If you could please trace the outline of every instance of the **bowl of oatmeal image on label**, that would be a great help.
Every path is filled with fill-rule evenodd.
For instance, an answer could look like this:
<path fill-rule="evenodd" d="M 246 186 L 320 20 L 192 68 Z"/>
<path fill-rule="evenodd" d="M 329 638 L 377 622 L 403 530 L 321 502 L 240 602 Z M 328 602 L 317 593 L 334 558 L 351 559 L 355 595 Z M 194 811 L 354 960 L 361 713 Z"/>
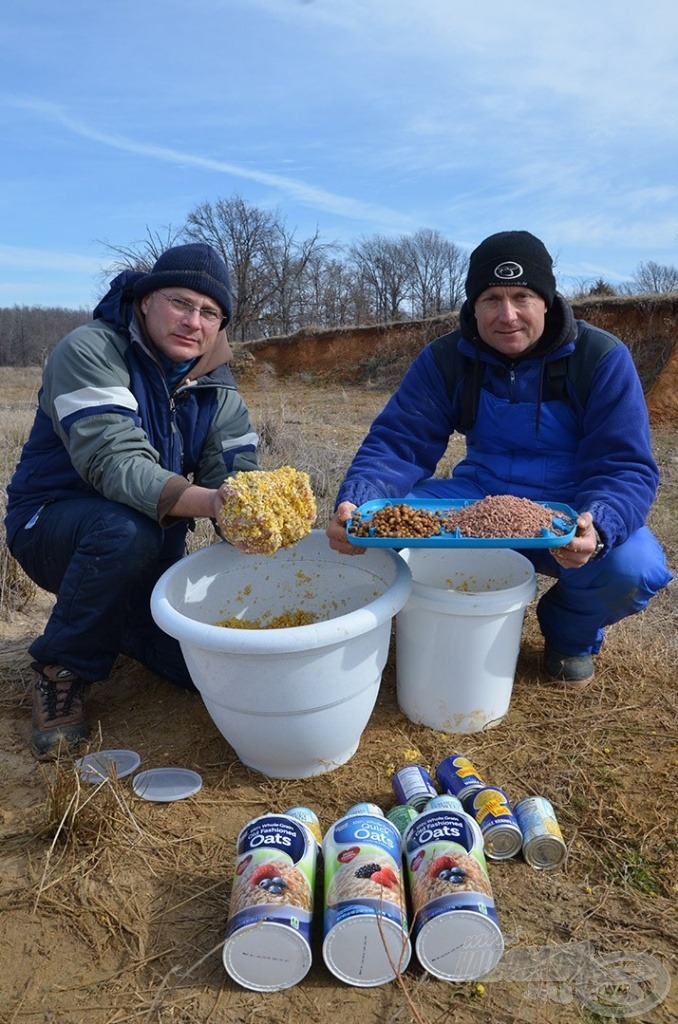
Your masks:
<path fill-rule="evenodd" d="M 425 811 L 410 824 L 403 837 L 407 875 L 414 917 L 412 930 L 416 955 L 422 967 L 435 976 L 448 981 L 463 981 L 477 979 L 490 971 L 502 959 L 504 944 L 483 849 L 482 834 L 475 830 L 460 827 L 468 815 L 453 811 Z"/>
<path fill-rule="evenodd" d="M 323 955 L 326 965 L 334 975 L 348 984 L 364 987 L 379 985 L 391 981 L 407 967 L 411 954 L 407 924 L 400 834 L 396 826 L 381 815 L 360 813 L 348 813 L 328 830 L 323 841 L 324 880 Z"/>
<path fill-rule="evenodd" d="M 251 820 L 239 833 L 236 849 L 236 861 L 223 954 L 223 963 L 230 976 L 244 987 L 259 991 L 276 991 L 294 985 L 306 975 L 311 965 L 311 935 L 318 842 L 311 831 L 300 821 L 284 814 L 268 814 Z"/>

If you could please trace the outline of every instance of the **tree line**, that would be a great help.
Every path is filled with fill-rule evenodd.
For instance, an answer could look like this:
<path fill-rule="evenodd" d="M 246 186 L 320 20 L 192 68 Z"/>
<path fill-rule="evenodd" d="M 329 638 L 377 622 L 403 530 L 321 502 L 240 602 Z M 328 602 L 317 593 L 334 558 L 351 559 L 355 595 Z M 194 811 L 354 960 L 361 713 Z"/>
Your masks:
<path fill-rule="evenodd" d="M 197 205 L 179 230 L 147 231 L 145 239 L 125 246 L 103 242 L 111 257 L 105 282 L 123 269 L 150 270 L 160 254 L 172 245 L 198 240 L 210 244 L 223 256 L 231 272 L 234 296 L 234 312 L 231 335 L 237 341 L 288 334 L 305 327 L 321 328 L 425 319 L 457 308 L 462 301 L 469 256 L 435 229 L 422 229 L 410 235 L 390 236 L 375 233 L 344 246 L 322 240 L 318 230 L 308 237 L 299 237 L 279 212 L 260 208 L 236 195 Z M 18 306 L 0 310 L 0 363 L 7 365 L 38 365 L 63 334 L 89 319 L 90 311 Z M 678 268 L 648 262 L 640 265 L 631 283 L 615 288 L 603 280 L 581 283 L 575 297 L 678 291 Z"/>

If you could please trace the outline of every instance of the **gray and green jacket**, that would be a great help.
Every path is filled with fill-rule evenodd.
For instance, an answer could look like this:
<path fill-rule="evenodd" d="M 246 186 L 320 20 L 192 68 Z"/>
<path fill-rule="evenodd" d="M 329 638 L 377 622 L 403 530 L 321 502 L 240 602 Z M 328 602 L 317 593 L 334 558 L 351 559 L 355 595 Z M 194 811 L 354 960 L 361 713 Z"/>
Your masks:
<path fill-rule="evenodd" d="M 171 548 L 183 547 L 188 520 L 175 520 L 167 514 L 190 483 L 215 488 L 236 471 L 257 469 L 257 436 L 251 425 L 249 414 L 226 361 L 231 352 L 225 334 L 221 331 L 214 349 L 196 362 L 188 376 L 170 390 L 163 368 L 143 334 L 143 318 L 133 304 L 131 287 L 138 275 L 127 270 L 117 277 L 89 323 L 74 330 L 59 342 L 45 365 L 34 423 L 7 492 L 6 534 L 9 548 L 17 531 L 25 526 L 45 504 L 95 495 L 130 506 L 149 516 L 172 533 Z"/>

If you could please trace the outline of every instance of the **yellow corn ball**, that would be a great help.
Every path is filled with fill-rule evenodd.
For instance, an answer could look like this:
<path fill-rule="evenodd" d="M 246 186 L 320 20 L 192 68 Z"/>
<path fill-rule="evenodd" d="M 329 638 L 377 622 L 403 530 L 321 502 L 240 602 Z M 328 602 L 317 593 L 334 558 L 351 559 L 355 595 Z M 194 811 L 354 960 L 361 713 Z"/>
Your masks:
<path fill-rule="evenodd" d="M 225 499 L 220 512 L 219 523 L 223 536 L 241 551 L 256 554 L 272 554 L 280 548 L 292 545 L 309 532 L 317 516 L 317 509 L 308 474 L 288 466 L 272 471 L 239 472 L 224 482 Z"/>

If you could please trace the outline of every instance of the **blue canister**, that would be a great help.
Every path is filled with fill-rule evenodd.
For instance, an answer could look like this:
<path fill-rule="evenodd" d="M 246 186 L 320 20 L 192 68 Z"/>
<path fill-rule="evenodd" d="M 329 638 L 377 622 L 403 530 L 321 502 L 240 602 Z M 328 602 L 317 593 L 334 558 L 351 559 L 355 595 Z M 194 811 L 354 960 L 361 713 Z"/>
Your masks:
<path fill-rule="evenodd" d="M 423 810 L 430 799 L 437 795 L 437 789 L 428 771 L 422 765 L 409 765 L 401 768 L 394 773 L 391 780 L 397 803 L 412 806 L 417 810 Z"/>
<path fill-rule="evenodd" d="M 432 798 L 427 804 L 425 809 L 426 811 L 439 810 L 464 811 L 465 809 L 460 799 L 449 793 L 442 793 Z"/>
<path fill-rule="evenodd" d="M 473 814 L 483 833 L 486 855 L 492 859 L 501 860 L 511 858 L 522 850 L 523 836 L 507 795 L 504 790 L 493 786 L 487 786 L 476 791 L 468 798 L 466 806 L 469 812 Z"/>
<path fill-rule="evenodd" d="M 235 868 L 223 954 L 224 966 L 233 979 L 244 987 L 258 991 L 275 991 L 294 985 L 304 977 L 311 965 L 311 936 L 318 843 L 305 824 L 286 814 L 266 814 L 247 823 L 238 836 Z"/>
<path fill-rule="evenodd" d="M 452 754 L 441 761 L 437 766 L 436 773 L 438 781 L 443 790 L 457 797 L 463 802 L 473 793 L 483 788 L 485 784 L 475 768 L 465 756 L 458 754 Z"/>

